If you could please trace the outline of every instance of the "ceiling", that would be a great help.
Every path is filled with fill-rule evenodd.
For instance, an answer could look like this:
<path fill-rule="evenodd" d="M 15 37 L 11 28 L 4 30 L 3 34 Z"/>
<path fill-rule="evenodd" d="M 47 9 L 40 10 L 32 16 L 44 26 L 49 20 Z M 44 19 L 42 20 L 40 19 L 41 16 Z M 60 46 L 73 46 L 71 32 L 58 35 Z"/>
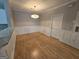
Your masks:
<path fill-rule="evenodd" d="M 52 8 L 54 8 L 62 4 L 67 3 L 71 1 L 75 1 L 73 0 L 13 0 L 12 2 L 13 6 L 13 10 L 17 11 L 21 11 L 25 10 L 35 12 L 39 12 Z"/>

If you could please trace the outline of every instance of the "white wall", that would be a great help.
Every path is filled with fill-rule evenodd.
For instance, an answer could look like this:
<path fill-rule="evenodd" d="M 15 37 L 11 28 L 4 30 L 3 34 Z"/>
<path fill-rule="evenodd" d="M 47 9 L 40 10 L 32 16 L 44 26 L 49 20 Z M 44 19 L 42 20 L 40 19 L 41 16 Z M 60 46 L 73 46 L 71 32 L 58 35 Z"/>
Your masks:
<path fill-rule="evenodd" d="M 39 32 L 40 28 L 39 29 L 40 25 L 40 19 L 32 19 L 30 16 L 31 14 L 27 12 L 17 11 L 18 12 L 15 11 L 14 15 L 15 13 L 15 24 L 16 30 L 15 28 L 17 36 L 19 34 L 25 34 L 35 32 Z"/>
<path fill-rule="evenodd" d="M 55 37 L 56 38 L 61 39 L 62 37 L 62 32 L 63 34 L 62 27 L 63 16 L 64 16 L 61 12 L 60 14 L 50 15 L 51 14 L 44 15 L 41 21 L 40 20 L 41 24 L 41 32 L 45 33 L 46 35 Z"/>
<path fill-rule="evenodd" d="M 7 54 L 9 59 L 14 59 L 15 48 L 16 40 L 16 36 L 15 31 L 14 31 L 8 44 L 9 45 L 7 45 L 1 49 L 4 50 Z"/>
<path fill-rule="evenodd" d="M 16 27 L 29 26 L 38 26 L 39 24 L 39 19 L 33 19 L 30 17 L 31 13 L 20 11 L 14 11 L 15 19 L 15 25 Z"/>
<path fill-rule="evenodd" d="M 16 35 L 25 34 L 35 32 L 39 32 L 40 30 L 40 26 L 25 26 L 21 27 L 16 27 L 15 31 L 16 29 Z"/>
<path fill-rule="evenodd" d="M 7 46 L 7 51 L 9 58 L 10 59 L 14 59 L 15 48 L 16 40 L 16 36 L 15 31 L 14 31 L 9 42 Z"/>
<path fill-rule="evenodd" d="M 15 24 L 16 28 L 16 31 L 17 35 L 20 34 L 25 34 L 33 32 L 38 32 L 39 31 L 49 36 L 55 37 L 56 38 L 63 42 L 76 48 L 79 48 L 79 38 L 78 40 L 79 36 L 78 37 L 79 33 L 74 32 L 73 29 L 73 24 L 74 26 L 73 22 L 75 19 L 78 6 L 78 4 L 77 6 L 78 2 L 77 4 L 73 6 L 69 8 L 68 5 L 65 6 L 52 11 L 53 10 L 49 11 L 48 11 L 42 14 L 39 22 L 39 20 L 34 20 L 29 17 L 31 15 L 29 13 L 23 12 L 15 12 L 15 14 L 16 22 L 15 20 L 16 26 Z"/>
<path fill-rule="evenodd" d="M 73 21 L 78 23 L 76 23 L 76 25 L 79 24 L 78 19 L 79 21 L 79 16 L 78 18 L 79 15 L 77 15 L 77 16 L 76 18 L 76 13 L 78 10 L 78 5 L 79 7 L 78 3 L 76 4 L 72 7 L 70 8 L 66 6 L 65 6 L 64 10 L 63 8 L 59 8 L 59 9 L 55 11 L 56 10 L 46 12 L 42 14 L 42 17 L 40 23 L 41 21 L 41 32 L 49 36 L 49 35 L 58 39 L 62 42 L 63 42 L 74 47 L 79 49 L 79 38 L 78 40 L 79 36 L 79 33 L 76 33 L 74 29 L 73 31 L 75 23 L 74 25 L 73 22 Z M 51 22 L 52 24 L 52 30 L 51 27 Z M 55 12 L 55 13 L 52 12 L 56 11 Z M 52 18 L 52 23 L 51 21 Z M 77 21 L 76 20 L 77 17 Z"/>
<path fill-rule="evenodd" d="M 68 31 L 68 30 L 63 30 L 62 27 L 60 26 L 60 24 L 62 24 L 63 21 L 62 20 L 64 19 L 61 17 L 61 14 L 58 16 L 58 20 L 55 19 L 53 19 L 54 21 L 52 22 L 52 30 L 50 26 L 51 23 L 50 21 L 52 21 L 48 19 L 48 22 L 49 24 L 45 23 L 47 19 L 41 20 L 41 23 L 43 23 L 43 24 L 41 24 L 41 32 L 47 35 L 46 35 L 54 37 L 60 40 L 60 41 L 79 49 L 79 33 L 76 33 L 75 31 Z M 61 19 L 61 21 L 60 24 L 59 24 L 59 22 L 58 22 Z M 49 26 L 45 26 L 45 25 L 49 25 Z M 59 16 L 62 18 L 59 18 Z M 58 23 L 59 25 L 57 25 Z M 45 24 L 43 25 L 43 24 Z M 56 26 L 55 25 L 56 24 Z M 45 15 L 44 15 L 45 16 Z M 55 16 L 54 16 L 55 17 Z M 50 22 L 50 23 L 49 23 Z"/>

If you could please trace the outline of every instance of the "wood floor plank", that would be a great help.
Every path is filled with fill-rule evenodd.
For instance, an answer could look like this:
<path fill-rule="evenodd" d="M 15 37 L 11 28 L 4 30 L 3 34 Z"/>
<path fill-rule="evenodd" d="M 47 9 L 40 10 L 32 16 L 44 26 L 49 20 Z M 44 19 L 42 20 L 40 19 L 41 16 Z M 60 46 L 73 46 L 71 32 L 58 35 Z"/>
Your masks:
<path fill-rule="evenodd" d="M 17 39 L 16 42 L 15 57 L 15 59 L 79 59 L 79 50 L 72 47 L 59 41 L 54 38 L 51 38 L 41 33 L 37 32 L 37 33 L 26 34 L 22 35 L 18 35 L 16 39 Z"/>

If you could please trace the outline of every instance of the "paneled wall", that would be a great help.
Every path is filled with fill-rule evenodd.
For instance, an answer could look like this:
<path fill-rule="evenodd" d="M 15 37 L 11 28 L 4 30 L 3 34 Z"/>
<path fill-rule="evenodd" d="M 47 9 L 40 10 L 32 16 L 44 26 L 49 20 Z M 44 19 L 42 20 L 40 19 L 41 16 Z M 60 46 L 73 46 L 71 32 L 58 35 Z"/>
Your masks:
<path fill-rule="evenodd" d="M 15 15 L 15 20 L 16 18 L 15 22 L 16 30 L 16 34 L 21 34 L 34 32 L 38 32 L 39 30 L 40 20 L 38 19 L 32 19 L 30 16 L 31 14 L 27 12 L 24 12 L 18 11 L 14 13 Z"/>
<path fill-rule="evenodd" d="M 40 30 L 40 26 L 24 26 L 20 27 L 16 27 L 15 31 L 16 29 L 16 35 L 25 34 L 35 32 L 39 32 Z"/>
<path fill-rule="evenodd" d="M 68 7 L 68 5 L 65 6 L 57 9 L 55 10 L 48 11 L 42 14 L 41 15 L 40 19 L 35 20 L 30 18 L 30 13 L 24 12 L 15 12 L 15 14 L 16 22 L 15 20 L 16 26 L 15 24 L 16 28 L 16 31 L 17 35 L 20 34 L 25 34 L 33 32 L 41 32 L 49 36 L 55 37 L 56 38 L 63 42 L 72 46 L 76 48 L 79 48 L 79 38 L 78 40 L 79 36 L 79 33 L 74 31 L 75 26 L 74 25 L 79 23 L 75 23 L 75 24 L 73 23 L 79 21 L 75 19 L 77 18 L 78 20 L 78 14 L 76 18 L 76 14 L 79 13 L 77 11 L 79 10 L 78 6 L 79 8 L 79 2 L 77 2 L 77 3 L 72 5 L 72 7 Z"/>
<path fill-rule="evenodd" d="M 6 52 L 6 55 L 5 58 L 7 55 L 8 59 L 14 59 L 15 47 L 16 41 L 16 37 L 15 30 L 12 35 L 8 44 L 9 45 L 7 45 L 2 48 L 3 52 L 1 53 Z M 4 57 L 4 54 L 3 55 Z"/>
<path fill-rule="evenodd" d="M 48 12 L 44 14 L 43 12 L 42 17 L 40 23 L 41 21 L 41 28 L 42 28 L 41 32 L 49 36 L 50 36 L 54 37 L 67 44 L 79 49 L 79 38 L 78 40 L 79 36 L 79 33 L 77 32 L 75 32 L 75 26 L 74 28 L 75 23 L 77 25 L 79 22 L 78 23 L 79 18 L 77 17 L 79 16 L 78 13 L 79 8 L 78 10 L 79 3 L 78 5 L 79 2 L 78 1 L 76 5 L 75 3 L 72 7 L 65 6 L 64 10 L 62 7 L 59 11 L 55 11 L 56 10 L 52 11 L 48 11 Z M 57 13 L 53 13 L 54 11 Z"/>
<path fill-rule="evenodd" d="M 53 15 L 48 14 L 43 16 L 42 15 L 42 20 L 40 21 L 41 23 L 41 32 L 42 32 L 48 35 L 48 36 L 52 36 L 56 38 L 61 39 L 62 37 L 62 32 L 63 34 L 62 27 L 63 17 L 64 15 L 62 13 L 58 14 L 60 13 Z M 46 19 L 46 17 L 47 17 L 47 18 Z"/>
<path fill-rule="evenodd" d="M 46 14 L 42 15 L 42 16 L 40 20 L 40 32 L 41 32 L 49 36 L 50 36 L 51 28 L 51 18 L 49 14 Z"/>

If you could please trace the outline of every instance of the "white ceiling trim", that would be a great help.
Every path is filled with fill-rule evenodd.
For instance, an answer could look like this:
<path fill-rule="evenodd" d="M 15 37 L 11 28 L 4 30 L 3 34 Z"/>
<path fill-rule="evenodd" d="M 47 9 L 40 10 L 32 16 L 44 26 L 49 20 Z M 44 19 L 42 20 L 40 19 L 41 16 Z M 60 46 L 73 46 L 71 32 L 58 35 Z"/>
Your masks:
<path fill-rule="evenodd" d="M 67 2 L 58 6 L 52 8 L 52 7 L 49 8 L 43 11 L 42 13 L 44 13 L 49 11 L 54 10 L 58 8 L 63 7 L 69 4 L 77 1 L 78 0 L 74 0 Z"/>

